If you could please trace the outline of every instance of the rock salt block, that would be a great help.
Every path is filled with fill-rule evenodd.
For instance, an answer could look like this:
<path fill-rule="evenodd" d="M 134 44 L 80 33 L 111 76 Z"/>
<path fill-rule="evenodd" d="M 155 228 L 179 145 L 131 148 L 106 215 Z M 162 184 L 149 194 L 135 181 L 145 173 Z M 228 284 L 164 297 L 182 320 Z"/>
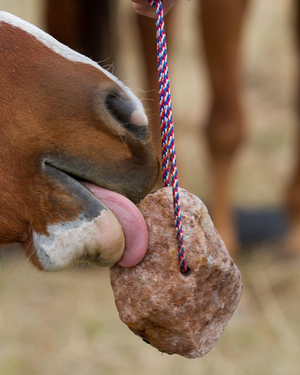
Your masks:
<path fill-rule="evenodd" d="M 145 219 L 148 228 L 149 238 L 147 254 L 141 263 L 131 268 L 123 268 L 117 265 L 111 268 L 110 276 L 116 304 L 121 320 L 137 335 L 160 351 L 170 354 L 178 354 L 188 358 L 194 358 L 203 356 L 215 345 L 236 308 L 241 297 L 242 287 L 241 275 L 237 267 L 231 258 L 221 238 L 215 229 L 205 206 L 199 198 L 184 189 L 180 189 L 181 210 L 186 257 L 186 261 L 190 271 L 185 276 L 180 272 L 177 257 L 177 245 L 174 226 L 172 193 L 171 188 L 163 188 L 154 193 L 149 195 L 138 205 Z"/>

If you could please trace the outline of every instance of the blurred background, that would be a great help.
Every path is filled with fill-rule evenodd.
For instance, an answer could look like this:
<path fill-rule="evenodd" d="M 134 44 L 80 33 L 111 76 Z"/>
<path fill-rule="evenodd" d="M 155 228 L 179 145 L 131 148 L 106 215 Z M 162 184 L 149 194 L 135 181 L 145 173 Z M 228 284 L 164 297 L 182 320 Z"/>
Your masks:
<path fill-rule="evenodd" d="M 240 237 L 242 244 L 242 255 L 238 264 L 243 275 L 244 291 L 241 303 L 220 340 L 210 353 L 201 359 L 189 360 L 175 356 L 163 355 L 133 335 L 119 319 L 114 303 L 108 271 L 83 268 L 52 274 L 40 273 L 26 260 L 18 246 L 1 248 L 0 284 L 0 375 L 60 375 L 64 374 L 143 375 L 164 374 L 265 375 L 297 375 L 300 369 L 300 290 L 299 261 L 285 258 L 281 251 L 285 222 L 282 210 L 286 187 L 293 169 L 297 121 L 295 107 L 296 84 L 297 80 L 295 39 L 293 32 L 295 10 L 292 0 L 252 0 L 248 10 L 243 38 L 243 94 L 246 108 L 247 140 L 240 152 L 232 180 L 232 193 L 238 212 Z M 202 133 L 208 102 L 208 87 L 200 38 L 195 30 L 198 21 L 196 14 L 197 0 L 179 0 L 173 11 L 176 24 L 170 47 L 169 61 L 179 174 L 181 185 L 206 201 L 209 192 L 207 160 Z M 146 103 L 149 93 L 145 92 L 145 71 L 136 25 L 136 17 L 129 0 L 112 0 L 116 10 L 114 21 L 115 50 L 101 64 L 114 71 Z M 0 0 L 0 9 L 11 12 L 46 30 L 44 0 Z M 257 225 L 258 212 L 263 220 Z"/>

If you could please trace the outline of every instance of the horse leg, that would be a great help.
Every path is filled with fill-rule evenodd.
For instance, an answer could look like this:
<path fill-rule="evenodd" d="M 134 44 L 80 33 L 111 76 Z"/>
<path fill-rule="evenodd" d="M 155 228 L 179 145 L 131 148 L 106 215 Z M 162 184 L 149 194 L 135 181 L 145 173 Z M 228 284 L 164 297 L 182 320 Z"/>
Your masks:
<path fill-rule="evenodd" d="M 247 0 L 201 0 L 201 22 L 204 45 L 211 88 L 211 106 L 207 122 L 206 134 L 211 165 L 211 188 L 210 211 L 216 227 L 233 256 L 237 253 L 237 236 L 232 203 L 230 197 L 230 179 L 232 171 L 234 158 L 244 136 L 244 126 L 242 102 L 240 92 L 241 81 L 240 77 L 241 73 L 239 49 L 243 22 Z"/>
<path fill-rule="evenodd" d="M 46 0 L 45 14 L 47 29 L 49 33 L 62 43 L 91 58 L 96 61 L 108 60 L 114 54 L 113 27 L 116 16 L 116 12 L 108 0 Z"/>
<path fill-rule="evenodd" d="M 289 222 L 287 235 L 286 242 L 286 250 L 291 253 L 300 254 L 300 125 L 298 125 L 297 134 L 297 146 L 296 162 L 294 172 L 294 174 L 288 187 L 286 202 L 287 213 Z M 299 121 L 300 119 L 300 55 L 299 57 L 300 47 L 300 1 L 298 0 L 295 3 L 297 11 L 296 14 L 296 24 L 295 24 L 298 54 L 298 88 L 297 109 Z"/>

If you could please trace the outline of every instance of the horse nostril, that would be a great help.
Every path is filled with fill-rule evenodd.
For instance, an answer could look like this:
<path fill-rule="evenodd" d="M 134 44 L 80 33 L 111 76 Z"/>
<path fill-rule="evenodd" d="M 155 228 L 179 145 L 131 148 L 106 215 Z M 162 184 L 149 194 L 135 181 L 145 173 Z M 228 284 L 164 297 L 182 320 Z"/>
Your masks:
<path fill-rule="evenodd" d="M 134 111 L 134 103 L 122 97 L 116 92 L 115 92 L 108 95 L 105 102 L 106 106 L 109 111 L 119 122 L 124 123 L 129 123 L 131 119 L 131 116 Z"/>
<path fill-rule="evenodd" d="M 147 119 L 145 113 L 141 110 L 136 108 L 136 103 L 124 96 L 119 92 L 116 91 L 111 93 L 106 97 L 105 104 L 107 109 L 110 113 L 124 128 L 135 136 L 139 139 L 143 140 L 147 137 L 148 133 Z"/>

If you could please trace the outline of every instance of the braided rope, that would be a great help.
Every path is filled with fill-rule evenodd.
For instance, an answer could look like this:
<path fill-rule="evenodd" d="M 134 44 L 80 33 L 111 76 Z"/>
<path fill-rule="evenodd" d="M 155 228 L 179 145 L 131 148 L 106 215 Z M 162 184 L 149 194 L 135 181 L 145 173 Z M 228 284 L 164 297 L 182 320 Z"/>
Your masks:
<path fill-rule="evenodd" d="M 189 269 L 186 265 L 184 243 L 182 228 L 182 223 L 180 207 L 180 200 L 178 188 L 177 165 L 175 143 L 173 122 L 171 97 L 169 77 L 168 62 L 166 38 L 164 23 L 164 16 L 162 4 L 163 0 L 148 0 L 148 3 L 156 8 L 156 29 L 157 51 L 158 72 L 159 92 L 160 119 L 161 127 L 162 162 L 163 183 L 164 187 L 172 186 L 174 214 L 176 233 L 179 266 L 181 272 L 185 272 Z"/>

